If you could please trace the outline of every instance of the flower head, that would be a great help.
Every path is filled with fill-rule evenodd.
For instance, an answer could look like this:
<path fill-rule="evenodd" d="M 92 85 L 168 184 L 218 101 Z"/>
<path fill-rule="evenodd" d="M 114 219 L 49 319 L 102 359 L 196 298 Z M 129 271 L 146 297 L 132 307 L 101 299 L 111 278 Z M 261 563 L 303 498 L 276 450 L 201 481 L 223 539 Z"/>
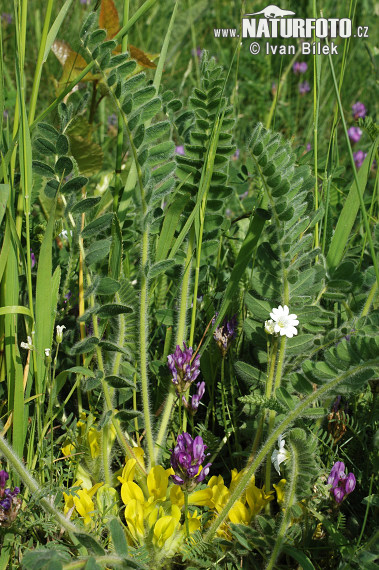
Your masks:
<path fill-rule="evenodd" d="M 5 488 L 6 483 L 9 478 L 9 474 L 5 470 L 1 470 L 0 473 L 0 526 L 8 526 L 14 521 L 21 506 L 21 500 L 18 496 L 20 492 L 20 488 L 15 487 L 13 491 L 9 488 Z"/>
<path fill-rule="evenodd" d="M 344 497 L 351 493 L 355 489 L 356 483 L 356 479 L 353 473 L 346 475 L 345 470 L 345 465 L 343 462 L 337 461 L 333 466 L 327 481 L 331 488 L 330 490 L 334 497 L 335 501 L 339 504 L 343 501 Z"/>
<path fill-rule="evenodd" d="M 23 348 L 27 350 L 33 350 L 34 348 L 32 341 L 32 338 L 29 336 L 27 336 L 27 342 L 21 342 L 20 345 Z"/>
<path fill-rule="evenodd" d="M 273 453 L 272 452 L 271 460 L 275 468 L 279 475 L 280 475 L 280 464 L 289 459 L 290 458 L 290 454 L 289 453 L 285 448 L 285 439 L 284 441 L 282 434 L 278 439 L 278 444 L 279 450 L 275 449 Z"/>
<path fill-rule="evenodd" d="M 185 407 L 193 416 L 197 411 L 200 401 L 203 396 L 205 392 L 205 382 L 203 381 L 197 383 L 197 392 L 193 395 L 192 396 L 190 405 L 187 401 L 184 395 L 182 396 L 182 400 Z"/>
<path fill-rule="evenodd" d="M 364 152 L 361 150 L 356 151 L 358 152 L 353 153 L 353 156 L 356 167 L 358 169 L 361 167 L 367 155 L 368 154 Z"/>
<path fill-rule="evenodd" d="M 298 326 L 299 322 L 296 314 L 289 314 L 289 309 L 287 305 L 282 306 L 280 304 L 278 308 L 273 308 L 270 316 L 273 322 L 266 321 L 265 331 L 267 332 L 267 325 L 268 323 L 271 330 L 273 325 L 274 333 L 280 333 L 280 336 L 286 336 L 290 338 L 297 334 L 296 326 Z"/>
<path fill-rule="evenodd" d="M 354 143 L 360 142 L 359 141 L 362 135 L 362 130 L 358 127 L 353 127 L 355 126 L 348 128 L 348 135 L 350 140 Z"/>
<path fill-rule="evenodd" d="M 207 447 L 204 443 L 202 437 L 198 436 L 194 439 L 186 431 L 178 435 L 177 444 L 171 452 L 171 466 L 176 474 L 170 476 L 172 480 L 175 484 L 185 487 L 189 491 L 193 489 L 197 484 L 203 481 L 208 474 L 211 463 L 207 463 L 203 468 L 202 464 L 208 454 L 205 451 Z"/>
<path fill-rule="evenodd" d="M 308 81 L 303 81 L 305 82 L 300 83 L 298 89 L 299 87 L 299 92 L 301 95 L 305 95 L 307 93 L 311 90 L 310 85 Z"/>
<path fill-rule="evenodd" d="M 308 68 L 308 66 L 306 62 L 295 62 L 293 66 L 293 72 L 296 74 L 302 74 L 306 72 Z"/>
<path fill-rule="evenodd" d="M 354 118 L 356 119 L 365 117 L 367 112 L 365 106 L 362 102 L 357 102 L 352 105 L 352 110 Z"/>
<path fill-rule="evenodd" d="M 63 330 L 67 328 L 66 327 L 65 325 L 57 325 L 56 328 L 56 340 L 57 344 L 60 344 L 62 342 L 63 338 Z"/>
<path fill-rule="evenodd" d="M 221 351 L 223 356 L 225 356 L 228 350 L 233 339 L 236 335 L 237 323 L 237 319 L 235 314 L 230 320 L 224 319 L 224 320 L 221 326 L 216 328 L 214 332 L 214 338 Z M 212 320 L 212 324 L 215 324 L 217 314 Z"/>
<path fill-rule="evenodd" d="M 168 366 L 172 374 L 172 380 L 175 386 L 177 393 L 179 394 L 187 390 L 189 387 L 196 379 L 200 373 L 200 355 L 197 355 L 193 360 L 193 351 L 192 347 L 187 348 L 185 343 L 183 343 L 184 350 L 181 350 L 179 345 L 176 346 L 175 352 L 167 357 L 168 361 Z"/>
<path fill-rule="evenodd" d="M 46 358 L 50 358 L 50 354 L 51 350 L 50 348 L 45 348 L 44 350 L 45 356 Z"/>

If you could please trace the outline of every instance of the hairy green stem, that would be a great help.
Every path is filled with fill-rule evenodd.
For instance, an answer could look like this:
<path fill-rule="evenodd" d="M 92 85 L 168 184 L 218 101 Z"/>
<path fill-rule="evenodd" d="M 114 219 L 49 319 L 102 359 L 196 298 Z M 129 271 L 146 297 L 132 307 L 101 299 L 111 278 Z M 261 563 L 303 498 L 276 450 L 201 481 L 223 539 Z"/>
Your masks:
<path fill-rule="evenodd" d="M 193 228 L 191 228 L 187 247 L 187 251 L 181 287 L 179 314 L 176 337 L 176 345 L 181 346 L 185 340 L 186 328 L 186 319 L 188 304 L 188 295 L 191 273 L 191 265 L 193 252 L 195 233 Z M 167 397 L 161 421 L 157 438 L 155 444 L 155 459 L 158 460 L 162 445 L 167 431 L 167 427 L 170 419 L 175 399 L 175 389 L 171 382 L 169 393 Z M 187 418 L 185 414 L 183 421 L 183 429 L 185 429 Z"/>

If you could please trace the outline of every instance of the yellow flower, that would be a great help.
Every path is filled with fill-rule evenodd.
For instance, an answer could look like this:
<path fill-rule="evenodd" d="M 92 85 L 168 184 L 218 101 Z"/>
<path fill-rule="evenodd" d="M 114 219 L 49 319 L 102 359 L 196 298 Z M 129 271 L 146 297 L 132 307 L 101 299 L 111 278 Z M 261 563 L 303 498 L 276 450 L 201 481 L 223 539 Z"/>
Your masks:
<path fill-rule="evenodd" d="M 147 485 L 150 496 L 155 500 L 165 500 L 167 491 L 168 483 L 168 475 L 165 469 L 162 466 L 158 465 L 151 469 L 147 477 Z"/>
<path fill-rule="evenodd" d="M 200 529 L 201 525 L 201 514 L 197 515 L 197 510 L 195 510 L 191 517 L 189 511 L 187 514 L 189 521 L 189 530 L 190 534 L 191 534 Z"/>
<path fill-rule="evenodd" d="M 121 497 L 124 504 L 127 505 L 134 499 L 138 501 L 142 504 L 145 502 L 144 494 L 140 487 L 133 481 L 127 481 L 122 484 L 121 489 Z"/>
<path fill-rule="evenodd" d="M 167 541 L 172 541 L 175 537 L 175 531 L 179 529 L 180 525 L 177 521 L 175 517 L 167 515 L 158 519 L 154 526 L 153 539 L 153 544 L 159 548 L 159 549 L 163 549 L 164 547 L 169 548 L 169 544 L 165 545 Z"/>
<path fill-rule="evenodd" d="M 83 517 L 85 525 L 91 524 L 91 517 L 93 517 L 95 510 L 95 506 L 92 500 L 92 498 L 96 492 L 104 483 L 98 483 L 89 490 L 85 489 L 78 490 L 74 496 L 73 495 L 73 500 L 76 510 L 81 517 Z"/>
<path fill-rule="evenodd" d="M 128 527 L 133 537 L 137 540 L 144 537 L 144 511 L 142 503 L 138 500 L 132 499 L 128 504 L 125 509 L 124 514 Z"/>
<path fill-rule="evenodd" d="M 256 487 L 254 483 L 250 483 L 246 491 L 246 499 L 248 503 L 251 512 L 251 516 L 254 516 L 260 512 L 264 508 L 267 503 L 274 499 L 273 495 L 273 491 L 271 491 L 267 494 L 265 493 L 264 488 L 260 489 Z"/>
<path fill-rule="evenodd" d="M 232 523 L 239 524 L 248 524 L 251 519 L 251 514 L 246 507 L 241 501 L 236 501 L 231 509 L 228 514 L 229 519 Z"/>
<path fill-rule="evenodd" d="M 282 504 L 284 501 L 284 488 L 286 483 L 286 479 L 281 479 L 277 485 L 273 484 L 273 486 L 276 492 L 278 505 L 279 504 Z"/>
<path fill-rule="evenodd" d="M 101 434 L 100 433 L 96 428 L 92 427 L 91 427 L 88 432 L 87 438 L 89 447 L 90 449 L 91 458 L 93 459 L 97 458 L 100 454 L 100 438 Z"/>

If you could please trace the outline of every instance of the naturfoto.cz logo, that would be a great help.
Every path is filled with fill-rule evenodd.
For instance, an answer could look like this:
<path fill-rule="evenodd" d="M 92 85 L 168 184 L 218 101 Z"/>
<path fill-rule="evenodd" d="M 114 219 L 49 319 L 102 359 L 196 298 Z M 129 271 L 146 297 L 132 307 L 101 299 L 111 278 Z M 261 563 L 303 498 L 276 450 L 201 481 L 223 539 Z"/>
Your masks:
<path fill-rule="evenodd" d="M 284 10 L 274 5 L 269 5 L 261 11 L 245 15 L 242 20 L 242 39 L 251 38 L 258 39 L 267 38 L 300 39 L 304 40 L 316 38 L 320 40 L 327 38 L 334 39 L 338 37 L 342 38 L 357 37 L 368 38 L 368 27 L 360 26 L 353 33 L 352 22 L 349 18 L 295 18 L 295 12 L 288 10 Z M 301 50 L 303 55 L 314 54 L 338 54 L 338 46 L 332 41 L 330 45 L 323 45 L 319 42 L 314 43 L 302 41 Z M 266 54 L 275 53 L 282 55 L 295 53 L 295 46 L 288 45 L 276 46 L 266 42 L 265 50 Z M 214 36 L 218 38 L 231 38 L 240 37 L 236 29 L 214 29 Z M 251 54 L 256 54 L 261 51 L 261 47 L 256 41 L 250 47 Z"/>

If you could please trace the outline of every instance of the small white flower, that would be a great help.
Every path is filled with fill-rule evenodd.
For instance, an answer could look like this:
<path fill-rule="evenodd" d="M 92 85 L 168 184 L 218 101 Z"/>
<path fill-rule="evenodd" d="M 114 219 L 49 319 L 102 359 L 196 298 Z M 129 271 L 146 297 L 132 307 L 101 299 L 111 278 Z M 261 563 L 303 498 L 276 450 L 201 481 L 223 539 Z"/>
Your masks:
<path fill-rule="evenodd" d="M 272 335 L 275 334 L 275 324 L 273 320 L 272 319 L 268 319 L 270 320 L 265 321 L 265 332 Z"/>
<path fill-rule="evenodd" d="M 63 338 L 63 330 L 67 328 L 66 327 L 65 325 L 57 325 L 56 328 L 56 341 L 59 345 L 62 342 Z"/>
<path fill-rule="evenodd" d="M 30 336 L 28 336 L 27 339 L 27 343 L 23 342 L 20 343 L 20 346 L 25 349 L 29 350 L 33 350 L 34 348 L 32 342 L 32 340 Z"/>
<path fill-rule="evenodd" d="M 296 314 L 289 314 L 289 308 L 285 304 L 283 308 L 280 304 L 278 308 L 273 308 L 270 314 L 272 321 L 274 321 L 274 333 L 280 333 L 281 336 L 286 336 L 291 339 L 294 335 L 297 335 L 297 331 L 296 327 L 299 323 Z"/>
<path fill-rule="evenodd" d="M 49 348 L 45 348 L 44 353 L 45 351 L 45 355 L 48 359 L 50 356 L 50 350 Z"/>
<path fill-rule="evenodd" d="M 279 450 L 275 449 L 272 454 L 271 459 L 272 462 L 275 468 L 279 475 L 280 475 L 280 464 L 287 460 L 290 456 L 289 452 L 285 449 L 285 440 L 284 440 L 282 435 L 280 435 L 278 439 L 278 444 Z"/>

